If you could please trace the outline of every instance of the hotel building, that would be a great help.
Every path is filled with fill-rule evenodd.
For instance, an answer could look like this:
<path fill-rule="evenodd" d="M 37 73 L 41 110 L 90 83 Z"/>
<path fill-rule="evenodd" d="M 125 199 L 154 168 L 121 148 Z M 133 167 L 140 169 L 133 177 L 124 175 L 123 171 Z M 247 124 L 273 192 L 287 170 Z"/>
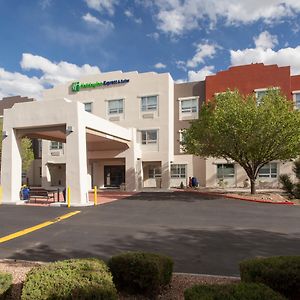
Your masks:
<path fill-rule="evenodd" d="M 19 156 L 16 146 L 20 137 L 40 138 L 42 150 L 36 158 L 28 175 L 28 185 L 48 187 L 71 186 L 76 195 L 74 205 L 84 204 L 87 200 L 87 192 L 94 186 L 101 188 L 119 187 L 126 190 L 140 190 L 144 188 L 159 188 L 166 189 L 188 184 L 188 177 L 196 177 L 200 186 L 213 187 L 225 186 L 242 187 L 247 185 L 247 176 L 241 167 L 233 161 L 213 158 L 202 158 L 184 153 L 180 147 L 181 131 L 189 126 L 190 121 L 197 118 L 202 104 L 213 98 L 215 94 L 231 89 L 237 89 L 244 94 L 255 93 L 258 101 L 269 87 L 279 88 L 298 107 L 300 103 L 300 75 L 291 76 L 289 67 L 279 67 L 275 65 L 252 64 L 243 66 L 233 67 L 208 77 L 204 81 L 176 84 L 169 73 L 158 74 L 153 72 L 144 73 L 119 71 L 87 76 L 77 81 L 59 85 L 51 89 L 45 90 L 43 100 L 19 104 L 4 112 L 4 131 L 8 136 L 3 138 L 2 171 L 2 184 L 5 190 L 5 184 L 11 187 L 4 192 L 4 201 L 8 202 L 16 194 L 13 190 L 21 185 L 21 181 L 12 185 L 12 179 L 20 170 L 20 158 L 12 160 L 13 155 Z M 260 187 L 278 187 L 278 174 L 291 172 L 292 163 L 275 161 L 261 168 L 258 178 Z"/>

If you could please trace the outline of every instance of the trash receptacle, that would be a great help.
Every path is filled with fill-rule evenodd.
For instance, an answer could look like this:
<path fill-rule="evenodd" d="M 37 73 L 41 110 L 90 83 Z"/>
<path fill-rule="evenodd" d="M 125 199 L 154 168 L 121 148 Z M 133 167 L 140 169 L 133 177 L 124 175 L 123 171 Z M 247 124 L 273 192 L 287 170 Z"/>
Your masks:
<path fill-rule="evenodd" d="M 21 200 L 29 200 L 30 194 L 30 189 L 25 185 L 23 186 L 22 186 L 20 194 L 21 198 Z"/>

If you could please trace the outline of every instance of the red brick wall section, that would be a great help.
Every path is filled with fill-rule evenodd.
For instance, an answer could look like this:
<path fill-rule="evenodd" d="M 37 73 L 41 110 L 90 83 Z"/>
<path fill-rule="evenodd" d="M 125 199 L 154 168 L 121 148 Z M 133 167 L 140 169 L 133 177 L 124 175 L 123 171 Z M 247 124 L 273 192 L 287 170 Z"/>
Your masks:
<path fill-rule="evenodd" d="M 300 89 L 300 75 L 294 75 L 296 76 L 291 76 L 291 89 L 292 93 L 294 91 L 299 91 Z"/>
<path fill-rule="evenodd" d="M 228 70 L 219 72 L 216 75 L 206 76 L 206 101 L 214 97 L 215 93 L 225 92 L 228 88 L 232 90 L 237 89 L 243 94 L 245 95 L 253 93 L 255 89 L 274 87 L 280 87 L 283 93 L 290 99 L 292 99 L 291 88 L 291 84 L 290 67 L 279 67 L 276 65 L 265 65 L 260 63 L 254 64 L 231 67 Z M 300 78 L 295 78 L 294 81 L 300 89 Z"/>

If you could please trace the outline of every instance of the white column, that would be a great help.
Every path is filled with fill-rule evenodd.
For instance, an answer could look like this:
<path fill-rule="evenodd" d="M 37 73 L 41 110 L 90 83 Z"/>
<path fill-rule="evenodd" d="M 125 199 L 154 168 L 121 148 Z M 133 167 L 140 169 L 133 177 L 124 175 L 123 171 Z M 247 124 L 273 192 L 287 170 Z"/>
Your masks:
<path fill-rule="evenodd" d="M 162 164 L 161 168 L 162 174 L 162 183 L 161 187 L 165 189 L 169 189 L 170 187 L 170 161 L 164 161 L 162 160 L 161 164 Z"/>
<path fill-rule="evenodd" d="M 67 127 L 71 125 L 73 132 L 67 133 L 66 142 L 66 187 L 70 187 L 71 195 L 71 206 L 77 206 L 89 204 L 88 197 L 87 174 L 87 162 L 86 139 L 86 131 L 85 126 L 78 121 L 77 124 L 67 124 Z"/>
<path fill-rule="evenodd" d="M 135 191 L 139 189 L 139 183 L 141 175 L 140 169 L 141 161 L 141 151 L 136 139 L 137 137 L 137 132 L 135 128 L 132 128 L 132 141 L 130 145 L 129 149 L 126 150 L 125 159 L 125 169 L 126 187 L 126 191 Z"/>
<path fill-rule="evenodd" d="M 1 181 L 3 189 L 3 196 L 2 203 L 15 203 L 20 201 L 19 193 L 21 188 L 21 177 L 22 167 L 21 150 L 20 140 L 16 132 L 13 128 L 5 129 L 7 136 L 3 138 L 2 145 L 2 156 L 1 177 Z"/>

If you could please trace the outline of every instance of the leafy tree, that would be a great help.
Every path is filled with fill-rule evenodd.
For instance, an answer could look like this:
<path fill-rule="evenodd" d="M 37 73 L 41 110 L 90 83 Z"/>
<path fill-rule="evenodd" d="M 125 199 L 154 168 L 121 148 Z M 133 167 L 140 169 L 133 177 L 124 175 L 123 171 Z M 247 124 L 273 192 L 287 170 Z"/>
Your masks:
<path fill-rule="evenodd" d="M 300 112 L 293 109 L 293 103 L 280 93 L 280 91 L 275 89 L 270 89 L 262 99 L 258 106 L 254 95 L 243 96 L 236 90 L 218 94 L 214 99 L 203 105 L 200 111 L 198 119 L 191 122 L 191 126 L 183 132 L 183 145 L 186 152 L 204 157 L 212 156 L 218 158 L 224 158 L 227 160 L 233 160 L 240 164 L 249 178 L 251 185 L 251 192 L 253 195 L 256 191 L 255 182 L 259 171 L 264 165 L 274 160 L 285 160 L 297 157 L 300 152 Z"/>
<path fill-rule="evenodd" d="M 34 158 L 34 155 L 32 147 L 32 142 L 29 138 L 25 137 L 26 138 L 22 138 L 21 143 L 21 147 L 22 167 L 22 172 L 27 172 Z M 0 140 L 0 168 L 1 170 L 1 166 L 2 148 L 2 140 Z M 4 120 L 0 119 L 0 137 L 2 137 L 2 133 L 3 121 Z"/>

